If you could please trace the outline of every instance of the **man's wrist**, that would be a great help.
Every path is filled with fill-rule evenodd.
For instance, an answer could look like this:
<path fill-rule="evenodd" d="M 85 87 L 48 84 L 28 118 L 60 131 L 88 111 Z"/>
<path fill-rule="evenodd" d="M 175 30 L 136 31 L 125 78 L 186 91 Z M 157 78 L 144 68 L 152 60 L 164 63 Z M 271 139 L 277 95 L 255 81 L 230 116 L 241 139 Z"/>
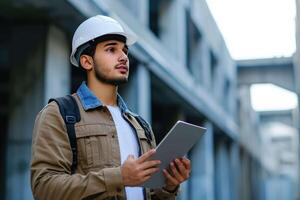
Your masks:
<path fill-rule="evenodd" d="M 179 185 L 175 186 L 164 186 L 163 189 L 164 190 L 170 193 L 175 193 L 177 190 L 179 186 Z"/>

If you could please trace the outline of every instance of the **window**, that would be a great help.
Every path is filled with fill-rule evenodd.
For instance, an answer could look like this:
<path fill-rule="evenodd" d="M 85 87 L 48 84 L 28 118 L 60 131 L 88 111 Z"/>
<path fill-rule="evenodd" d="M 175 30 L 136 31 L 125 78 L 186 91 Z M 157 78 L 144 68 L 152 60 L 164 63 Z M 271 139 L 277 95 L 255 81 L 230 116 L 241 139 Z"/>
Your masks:
<path fill-rule="evenodd" d="M 231 89 L 231 85 L 229 80 L 226 77 L 224 82 L 223 89 L 223 98 L 222 96 L 223 101 L 221 102 L 223 102 L 223 106 L 226 111 L 229 111 L 230 100 L 231 94 L 232 96 L 230 89 Z"/>
<path fill-rule="evenodd" d="M 162 18 L 167 15 L 168 12 L 172 1 L 170 0 L 166 0 L 162 1 L 158 0 L 153 0 L 149 1 L 149 20 L 150 20 L 149 24 L 150 28 L 154 34 L 158 37 L 160 37 L 161 30 L 163 25 L 162 24 Z"/>
<path fill-rule="evenodd" d="M 199 75 L 201 74 L 198 74 L 200 70 L 195 69 L 198 67 L 200 67 L 199 54 L 200 56 L 200 48 L 202 36 L 199 30 L 191 17 L 190 12 L 188 11 L 186 11 L 186 23 L 187 27 L 186 42 L 186 52 L 187 58 L 186 56 L 187 61 L 186 63 L 189 71 L 193 74 L 200 76 Z"/>
<path fill-rule="evenodd" d="M 212 88 L 214 87 L 214 83 L 216 80 L 215 81 L 216 75 L 218 62 L 216 57 L 212 51 L 210 51 L 210 59 L 211 75 L 211 84 Z"/>

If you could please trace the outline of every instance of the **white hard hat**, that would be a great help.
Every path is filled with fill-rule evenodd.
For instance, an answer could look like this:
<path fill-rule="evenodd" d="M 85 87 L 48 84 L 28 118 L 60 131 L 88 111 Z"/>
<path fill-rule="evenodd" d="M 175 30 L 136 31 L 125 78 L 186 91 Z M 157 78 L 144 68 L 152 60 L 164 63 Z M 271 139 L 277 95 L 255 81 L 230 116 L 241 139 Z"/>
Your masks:
<path fill-rule="evenodd" d="M 131 45 L 136 42 L 136 37 L 134 34 L 130 34 L 124 31 L 123 27 L 120 24 L 120 23 L 113 19 L 113 18 L 101 15 L 97 15 L 86 20 L 79 25 L 75 32 L 73 36 L 72 45 L 72 52 L 70 58 L 70 62 L 74 65 L 78 67 L 79 65 L 78 61 L 75 56 L 76 52 L 80 46 L 84 44 L 101 36 L 111 34 L 124 36 L 126 39 L 126 45 L 130 46 Z"/>

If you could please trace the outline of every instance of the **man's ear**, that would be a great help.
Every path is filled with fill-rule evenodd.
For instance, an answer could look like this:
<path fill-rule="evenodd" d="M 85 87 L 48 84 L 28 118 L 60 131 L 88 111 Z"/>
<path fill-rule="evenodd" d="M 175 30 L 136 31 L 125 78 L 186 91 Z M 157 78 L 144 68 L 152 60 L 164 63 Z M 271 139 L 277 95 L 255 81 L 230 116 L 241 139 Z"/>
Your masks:
<path fill-rule="evenodd" d="M 92 69 L 93 65 L 93 60 L 91 56 L 85 55 L 81 55 L 80 58 L 80 63 L 82 67 L 83 68 L 88 71 Z"/>

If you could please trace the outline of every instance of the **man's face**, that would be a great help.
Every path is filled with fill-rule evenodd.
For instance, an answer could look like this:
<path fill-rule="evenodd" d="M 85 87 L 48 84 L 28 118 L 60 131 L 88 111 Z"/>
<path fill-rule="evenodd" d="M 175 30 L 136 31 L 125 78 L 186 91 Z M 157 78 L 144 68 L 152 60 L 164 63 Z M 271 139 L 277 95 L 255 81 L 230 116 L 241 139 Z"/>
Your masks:
<path fill-rule="evenodd" d="M 128 48 L 124 43 L 116 40 L 107 40 L 97 44 L 94 56 L 94 74 L 97 79 L 102 82 L 115 85 L 119 85 L 128 81 L 129 71 Z"/>

